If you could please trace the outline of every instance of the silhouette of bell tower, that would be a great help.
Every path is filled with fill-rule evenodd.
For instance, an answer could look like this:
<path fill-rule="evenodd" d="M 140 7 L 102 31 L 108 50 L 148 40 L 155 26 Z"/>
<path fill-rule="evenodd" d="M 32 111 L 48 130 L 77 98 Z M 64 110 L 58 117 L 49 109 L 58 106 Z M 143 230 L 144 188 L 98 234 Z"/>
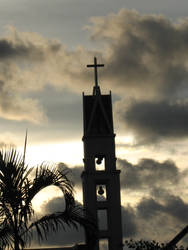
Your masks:
<path fill-rule="evenodd" d="M 114 250 L 123 250 L 122 237 L 121 208 L 120 191 L 120 170 L 116 170 L 115 141 L 115 136 L 113 126 L 112 106 L 111 93 L 106 95 L 101 94 L 101 91 L 98 82 L 97 68 L 105 66 L 102 64 L 97 64 L 97 59 L 95 57 L 93 65 L 87 65 L 87 67 L 94 67 L 95 84 L 92 95 L 83 95 L 83 109 L 84 131 L 83 139 L 84 149 L 84 170 L 82 174 L 83 196 L 83 200 L 86 213 L 93 216 L 97 223 L 98 227 L 98 238 L 96 246 L 93 248 L 96 250 L 101 250 L 104 242 L 107 244 L 105 249 Z M 90 239 L 86 231 L 86 244 L 89 244 Z"/>

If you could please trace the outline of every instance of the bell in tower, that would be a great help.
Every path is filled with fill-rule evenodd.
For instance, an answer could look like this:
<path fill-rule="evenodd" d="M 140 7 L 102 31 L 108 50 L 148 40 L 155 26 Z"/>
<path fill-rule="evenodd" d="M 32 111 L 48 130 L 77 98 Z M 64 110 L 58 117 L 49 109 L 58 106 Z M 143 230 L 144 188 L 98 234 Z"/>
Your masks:
<path fill-rule="evenodd" d="M 96 246 L 93 247 L 94 250 L 101 250 L 104 242 L 106 243 L 106 249 L 111 250 L 123 250 L 122 237 L 121 206 L 120 193 L 120 170 L 116 170 L 115 141 L 115 136 L 113 126 L 112 106 L 111 93 L 107 95 L 103 95 L 98 84 L 97 68 L 105 66 L 102 64 L 97 64 L 97 59 L 94 58 L 94 65 L 87 65 L 87 67 L 93 67 L 94 69 L 95 83 L 92 95 L 83 95 L 83 109 L 84 131 L 83 139 L 84 149 L 84 170 L 82 174 L 83 198 L 84 206 L 89 216 L 91 214 L 96 221 L 98 228 L 98 237 Z M 90 240 L 86 231 L 86 242 L 88 246 Z"/>
<path fill-rule="evenodd" d="M 101 195 L 105 194 L 104 193 L 103 187 L 100 185 L 98 190 L 98 194 Z"/>

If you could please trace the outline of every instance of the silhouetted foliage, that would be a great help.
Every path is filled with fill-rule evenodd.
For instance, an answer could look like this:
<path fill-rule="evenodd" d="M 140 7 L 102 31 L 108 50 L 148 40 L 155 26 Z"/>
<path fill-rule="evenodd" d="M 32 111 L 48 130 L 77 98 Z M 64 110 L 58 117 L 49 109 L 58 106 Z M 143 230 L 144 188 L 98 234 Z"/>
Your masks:
<path fill-rule="evenodd" d="M 23 164 L 23 159 L 14 148 L 8 151 L 4 150 L 0 150 L 0 249 L 10 249 L 19 250 L 24 248 L 31 240 L 33 236 L 33 229 L 37 230 L 38 240 L 42 240 L 46 238 L 50 232 L 55 232 L 60 229 L 60 227 L 64 228 L 66 226 L 72 226 L 77 229 L 79 225 L 86 227 L 90 231 L 96 231 L 93 230 L 95 226 L 91 219 L 85 217 L 82 207 L 75 205 L 75 201 L 73 195 L 73 184 L 67 176 L 69 170 L 65 169 L 59 170 L 55 167 L 52 169 L 48 166 L 43 164 L 36 168 L 29 168 Z M 33 217 L 34 213 L 31 202 L 35 195 L 43 189 L 52 185 L 59 187 L 63 194 L 65 201 L 65 210 L 46 215 L 41 218 L 34 221 Z M 30 177 L 31 172 L 34 172 L 34 179 Z"/>
<path fill-rule="evenodd" d="M 176 245 L 176 247 L 172 249 L 173 248 L 169 248 L 163 243 L 159 243 L 153 240 L 154 241 L 137 240 L 139 241 L 134 240 L 130 239 L 132 240 L 126 240 L 125 243 L 126 244 L 128 248 L 138 250 L 176 250 L 174 249 L 178 250 L 187 250 L 187 247 L 186 249 L 182 246 L 178 247 Z"/>

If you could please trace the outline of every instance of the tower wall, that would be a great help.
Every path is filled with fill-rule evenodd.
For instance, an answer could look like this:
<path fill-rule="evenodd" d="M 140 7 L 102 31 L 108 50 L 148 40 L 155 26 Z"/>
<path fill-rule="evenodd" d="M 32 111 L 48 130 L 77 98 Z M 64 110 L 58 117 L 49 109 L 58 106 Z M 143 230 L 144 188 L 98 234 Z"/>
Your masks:
<path fill-rule="evenodd" d="M 92 215 L 98 225 L 98 242 L 94 249 L 100 250 L 100 246 L 99 241 L 102 239 L 108 239 L 108 250 L 122 250 L 122 235 L 121 212 L 120 185 L 120 170 L 116 170 L 115 141 L 115 135 L 113 129 L 112 107 L 111 100 L 111 95 L 101 95 L 99 90 L 96 95 L 85 96 L 83 95 L 84 133 L 83 139 L 84 147 L 84 170 L 82 174 L 83 194 L 83 201 L 87 213 Z M 102 212 L 107 215 L 107 224 L 105 229 L 100 229 L 100 220 L 105 218 L 97 218 L 101 211 Z M 97 192 L 100 187 L 104 188 L 106 193 L 106 197 L 98 195 Z M 101 170 L 97 170 L 98 162 L 104 163 L 104 168 Z M 87 231 L 86 234 L 86 243 L 90 240 L 87 236 Z"/>

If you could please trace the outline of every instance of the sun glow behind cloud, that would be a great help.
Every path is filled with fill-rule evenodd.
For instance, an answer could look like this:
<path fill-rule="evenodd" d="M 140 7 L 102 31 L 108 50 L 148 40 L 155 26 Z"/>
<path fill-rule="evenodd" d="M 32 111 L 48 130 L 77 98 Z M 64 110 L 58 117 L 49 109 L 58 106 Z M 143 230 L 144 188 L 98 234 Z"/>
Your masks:
<path fill-rule="evenodd" d="M 31 166 L 35 166 L 40 164 L 44 162 L 51 164 L 55 164 L 61 162 L 62 162 L 69 165 L 69 166 L 73 166 L 79 164 L 83 164 L 82 157 L 83 159 L 83 151 L 82 144 L 81 140 L 79 141 L 72 141 L 66 142 L 59 144 L 44 144 L 28 146 L 27 150 L 26 151 L 26 163 L 30 165 Z M 19 150 L 21 151 L 23 150 L 20 146 Z"/>
<path fill-rule="evenodd" d="M 57 164 L 60 162 L 66 163 L 69 167 L 82 166 L 84 171 L 84 165 L 82 160 L 84 156 L 83 155 L 83 143 L 80 137 L 80 140 L 67 142 L 56 144 L 48 144 L 32 145 L 27 147 L 26 154 L 26 163 L 30 166 L 35 166 L 39 165 L 43 162 L 50 165 Z M 160 159 L 159 155 L 153 154 L 146 149 L 148 147 L 134 148 L 134 137 L 130 135 L 128 136 L 116 136 L 116 154 L 117 158 L 129 160 L 132 164 L 136 164 L 141 156 L 145 155 L 146 158 L 150 157 L 159 159 L 161 162 L 165 159 Z M 49 189 L 45 189 L 36 196 L 33 201 L 33 206 L 36 211 L 40 212 L 43 206 L 43 204 L 56 197 L 63 197 L 61 191 L 54 187 L 50 187 Z M 123 192 L 122 195 L 122 204 L 124 205 L 130 203 L 136 205 L 141 198 L 140 193 L 136 193 L 133 195 L 127 195 L 126 201 L 125 203 Z M 77 186 L 75 186 L 75 191 L 74 195 L 76 200 L 82 203 L 82 190 Z M 19 147 L 19 151 L 23 151 L 23 147 Z"/>
<path fill-rule="evenodd" d="M 66 164 L 70 166 L 81 165 L 83 165 L 83 143 L 80 137 L 80 140 L 68 141 L 62 142 L 64 143 L 44 144 L 28 145 L 26 151 L 26 163 L 30 165 L 31 166 L 35 166 L 40 164 L 44 162 L 44 163 L 55 164 L 61 162 Z M 133 145 L 134 143 L 134 138 L 131 134 L 130 136 L 117 136 L 116 139 L 116 148 L 117 152 L 116 153 L 118 157 L 124 156 L 122 157 L 124 158 L 125 157 L 128 152 L 129 154 L 131 150 L 129 146 Z M 23 145 L 22 147 L 18 147 L 18 151 L 23 152 Z M 123 145 L 120 148 L 119 145 Z M 127 145 L 127 150 L 126 148 Z"/>
<path fill-rule="evenodd" d="M 34 167 L 39 165 L 44 162 L 50 165 L 57 164 L 60 162 L 66 163 L 69 167 L 78 165 L 83 165 L 83 144 L 80 138 L 80 141 L 70 141 L 58 144 L 48 144 L 32 145 L 27 147 L 26 152 L 26 162 L 29 166 Z M 44 188 L 39 194 L 37 194 L 33 200 L 33 206 L 36 211 L 40 212 L 43 204 L 47 202 L 51 199 L 55 197 L 62 197 L 62 192 L 55 187 Z M 134 138 L 131 136 L 126 137 L 122 137 L 118 136 L 116 144 L 124 143 L 129 144 L 133 143 Z M 82 191 L 75 186 L 75 191 L 74 195 L 76 200 L 82 203 Z M 118 148 L 117 152 L 117 156 L 120 157 L 125 158 L 128 153 L 129 149 L 127 150 Z M 23 151 L 23 147 L 19 147 L 18 149 L 21 153 Z M 84 171 L 84 166 L 83 169 Z"/>
<path fill-rule="evenodd" d="M 66 142 L 59 144 L 44 144 L 28 146 L 26 152 L 26 164 L 27 164 L 32 167 L 33 166 L 37 166 L 41 164 L 41 163 L 45 163 L 51 165 L 57 164 L 60 162 L 67 164 L 70 168 L 71 166 L 83 164 L 83 149 L 82 142 L 81 140 L 79 141 L 72 141 Z M 51 186 L 51 187 L 46 188 L 37 194 L 34 198 L 32 202 L 34 210 L 40 212 L 42 207 L 44 203 L 46 203 L 53 198 L 58 197 L 63 197 L 63 195 L 61 191 L 56 187 Z M 79 190 L 75 190 L 75 199 L 79 201 L 80 202 L 82 202 L 82 194 Z M 18 149 L 21 153 L 23 151 L 23 147 L 19 147 Z"/>
<path fill-rule="evenodd" d="M 58 187 L 53 186 L 49 186 L 51 187 L 48 187 L 42 190 L 37 194 L 36 195 L 33 199 L 32 202 L 33 207 L 35 211 L 39 212 L 41 211 L 42 205 L 43 205 L 49 202 L 49 200 L 50 200 L 55 197 L 63 197 L 63 195 L 61 191 Z"/>

